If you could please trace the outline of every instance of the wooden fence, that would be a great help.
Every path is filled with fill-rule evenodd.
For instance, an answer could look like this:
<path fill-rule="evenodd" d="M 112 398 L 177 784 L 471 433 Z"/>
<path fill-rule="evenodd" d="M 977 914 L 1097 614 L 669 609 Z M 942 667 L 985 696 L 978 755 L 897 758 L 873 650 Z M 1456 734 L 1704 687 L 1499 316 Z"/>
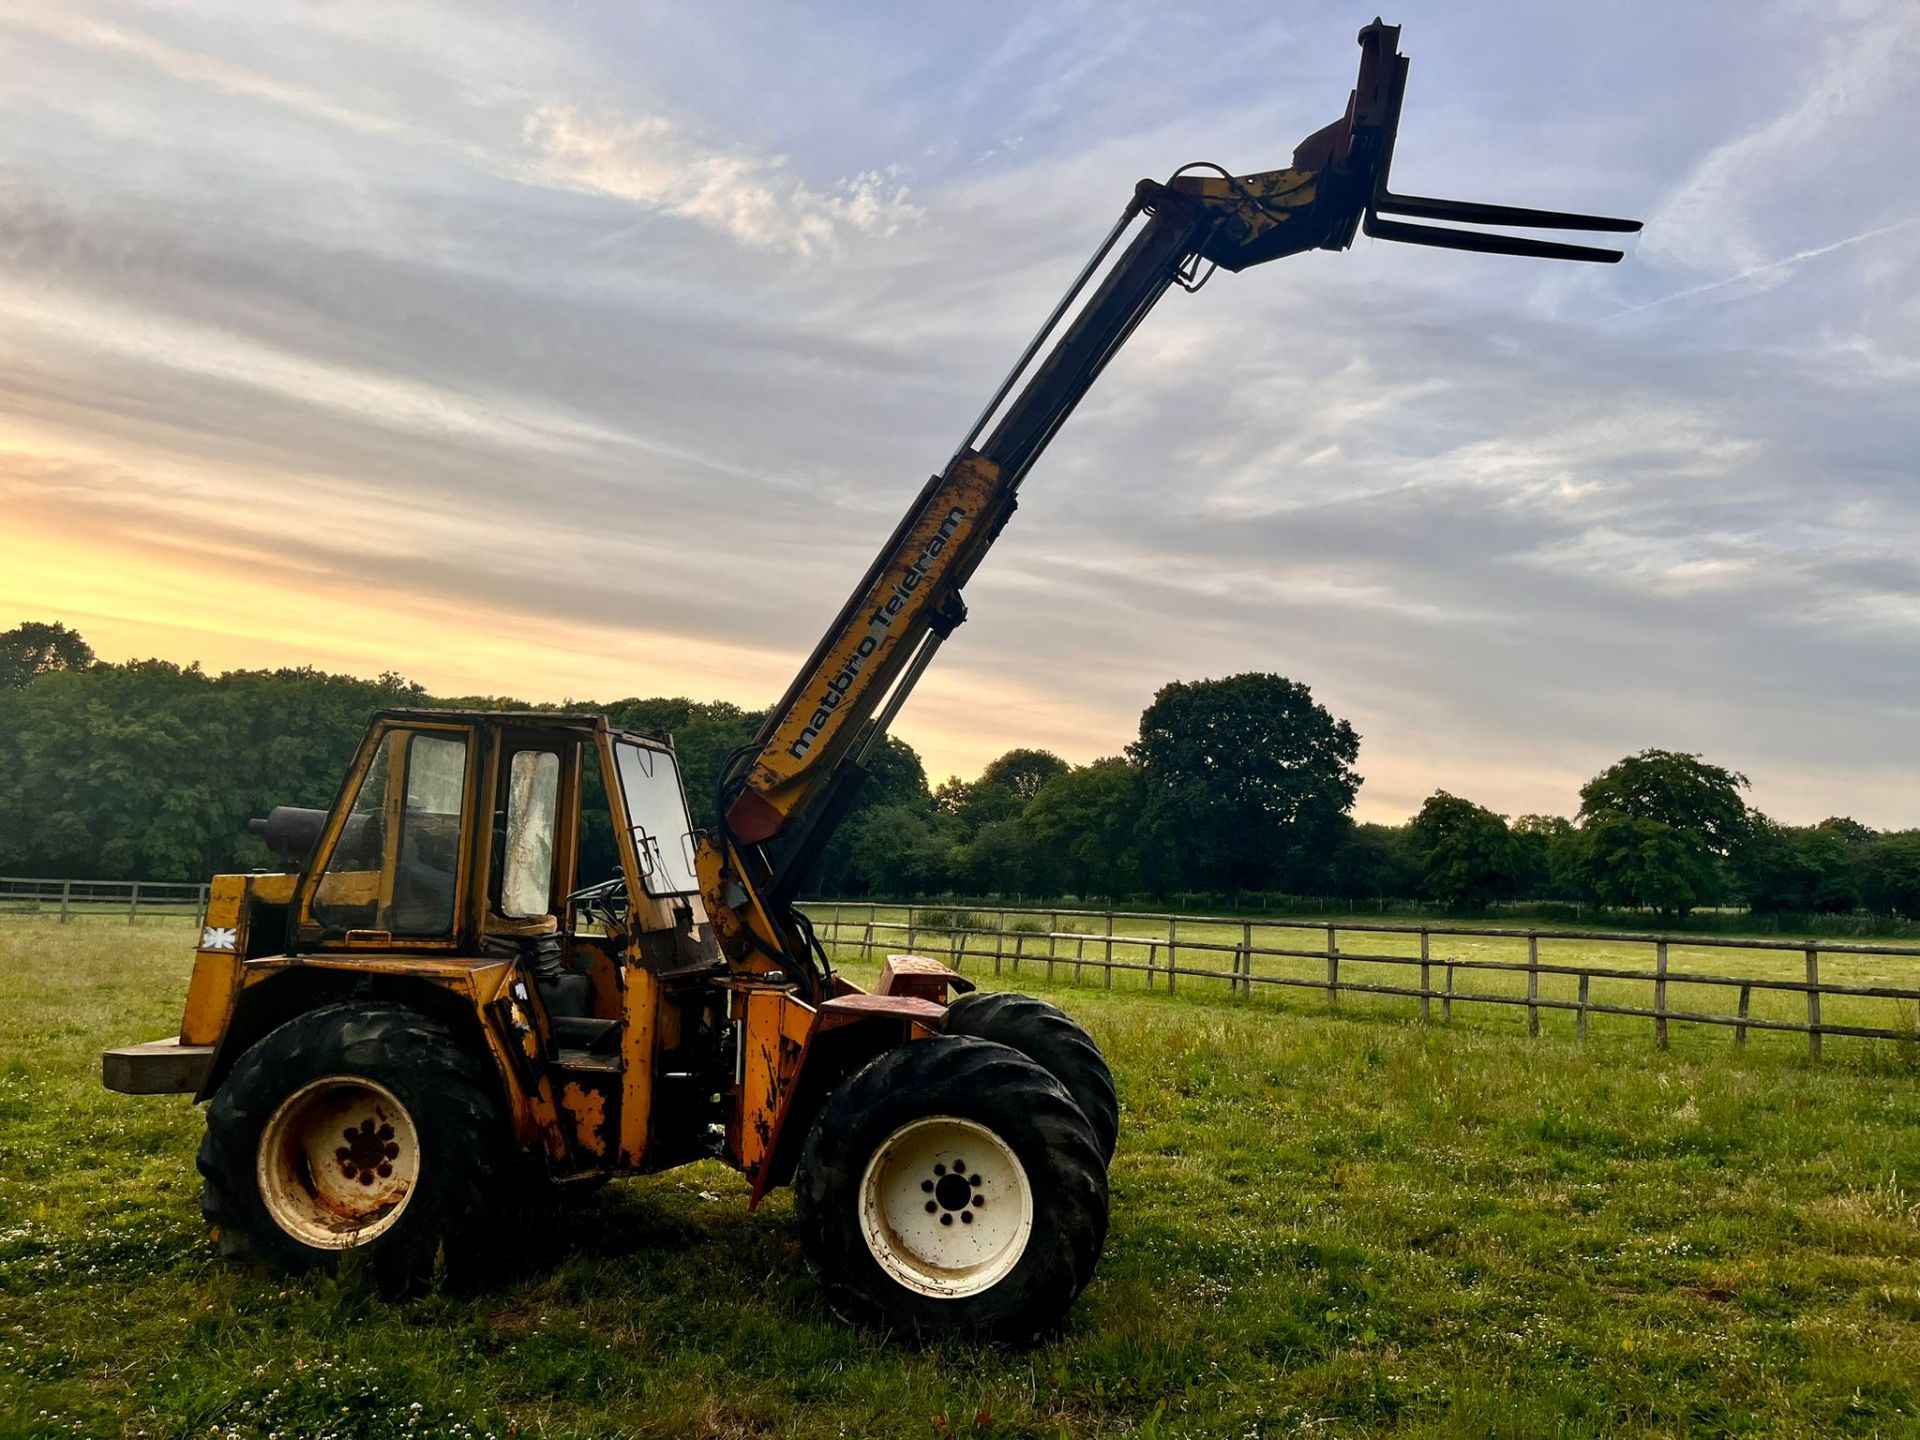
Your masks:
<path fill-rule="evenodd" d="M 57 919 L 61 923 L 85 919 L 111 919 L 131 922 L 168 917 L 198 920 L 204 912 L 208 888 L 205 884 L 141 881 L 109 881 L 0 877 L 0 915 L 26 915 Z"/>
<path fill-rule="evenodd" d="M 838 957 L 873 961 L 899 951 L 936 955 L 961 971 L 990 964 L 995 975 L 1041 966 L 1049 979 L 1085 983 L 1089 973 L 1110 990 L 1118 978 L 1149 990 L 1211 984 L 1241 998 L 1263 989 L 1319 992 L 1332 1009 L 1347 995 L 1416 999 L 1421 1018 L 1451 1021 L 1456 1004 L 1523 1009 L 1528 1032 L 1540 1035 L 1543 1014 L 1570 1013 L 1582 1039 L 1593 1015 L 1650 1020 L 1657 1045 L 1666 1048 L 1673 1023 L 1727 1028 L 1741 1047 L 1753 1031 L 1803 1034 L 1816 1057 L 1828 1035 L 1899 1041 L 1920 1041 L 1920 946 L 1717 936 L 1237 916 L 1221 917 L 1130 911 L 815 902 L 803 906 L 821 940 Z M 199 883 L 0 878 L 0 914 L 76 920 L 197 919 L 204 911 L 207 887 Z M 1675 1002 L 1695 994 L 1723 1002 L 1703 1008 Z"/>
<path fill-rule="evenodd" d="M 842 958 L 876 959 L 901 951 L 933 955 L 961 970 L 991 964 L 994 975 L 1042 966 L 1048 978 L 1083 983 L 1090 972 L 1109 990 L 1118 974 L 1151 989 L 1206 983 L 1243 998 L 1264 987 L 1322 992 L 1330 1009 L 1348 994 L 1417 999 L 1421 1018 L 1450 1021 L 1456 1004 L 1523 1008 L 1529 1034 L 1540 1035 L 1542 1013 L 1571 1012 L 1577 1037 L 1586 1038 L 1590 1015 L 1634 1017 L 1651 1021 L 1657 1045 L 1667 1047 L 1671 1023 L 1726 1027 L 1743 1047 L 1751 1031 L 1802 1033 L 1816 1057 L 1826 1035 L 1920 1041 L 1920 946 L 1424 924 L 1180 915 L 1142 912 L 821 903 L 804 906 L 823 944 Z M 1722 998 L 1719 1007 L 1695 1008 L 1675 1004 L 1675 992 Z"/>

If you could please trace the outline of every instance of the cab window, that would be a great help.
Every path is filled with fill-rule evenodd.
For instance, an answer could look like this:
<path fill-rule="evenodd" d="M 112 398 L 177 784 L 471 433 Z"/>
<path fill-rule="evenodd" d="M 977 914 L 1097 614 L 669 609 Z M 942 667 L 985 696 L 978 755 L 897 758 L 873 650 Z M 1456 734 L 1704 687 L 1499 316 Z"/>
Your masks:
<path fill-rule="evenodd" d="M 643 885 L 650 896 L 667 897 L 691 893 L 699 888 L 694 871 L 695 841 L 677 763 L 673 753 L 620 740 L 614 747 L 628 823 L 639 859 Z"/>
<path fill-rule="evenodd" d="M 384 736 L 364 777 L 316 889 L 310 912 L 328 931 L 369 930 L 407 938 L 437 938 L 451 933 L 455 914 L 468 746 L 464 735 L 394 731 Z"/>
<path fill-rule="evenodd" d="M 551 913 L 556 823 L 560 782 L 560 757 L 547 751 L 524 750 L 514 753 L 509 761 L 502 833 L 504 837 L 498 909 L 502 915 L 516 920 Z"/>

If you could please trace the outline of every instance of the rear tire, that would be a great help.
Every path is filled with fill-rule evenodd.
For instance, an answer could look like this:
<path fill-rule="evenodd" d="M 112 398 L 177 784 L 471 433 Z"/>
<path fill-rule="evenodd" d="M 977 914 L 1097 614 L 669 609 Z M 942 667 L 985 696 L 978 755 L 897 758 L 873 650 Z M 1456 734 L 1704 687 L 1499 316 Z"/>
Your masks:
<path fill-rule="evenodd" d="M 1031 996 L 1012 992 L 975 992 L 959 997 L 947 1009 L 946 1034 L 968 1035 L 1010 1046 L 1042 1066 L 1061 1083 L 1086 1115 L 1100 1146 L 1103 1161 L 1110 1164 L 1117 1142 L 1119 1115 L 1116 1089 L 1110 1071 L 1097 1044 L 1079 1024 L 1055 1006 Z"/>
<path fill-rule="evenodd" d="M 310 1012 L 276 1029 L 241 1056 L 209 1107 L 198 1167 L 204 1179 L 201 1205 L 225 1255 L 287 1271 L 336 1267 L 349 1250 L 360 1257 L 383 1288 L 406 1289 L 429 1275 L 442 1251 L 468 1234 L 505 1165 L 505 1132 L 491 1073 L 441 1025 L 409 1009 L 378 1005 L 334 1005 Z"/>
<path fill-rule="evenodd" d="M 1056 1327 L 1093 1274 L 1105 1238 L 1108 1208 L 1105 1167 L 1088 1119 L 1056 1079 L 1037 1063 L 1006 1046 L 969 1037 L 943 1036 L 909 1043 L 870 1062 L 830 1095 L 799 1160 L 795 1210 L 810 1266 L 836 1312 L 857 1323 L 927 1335 L 963 1334 L 1023 1344 Z"/>

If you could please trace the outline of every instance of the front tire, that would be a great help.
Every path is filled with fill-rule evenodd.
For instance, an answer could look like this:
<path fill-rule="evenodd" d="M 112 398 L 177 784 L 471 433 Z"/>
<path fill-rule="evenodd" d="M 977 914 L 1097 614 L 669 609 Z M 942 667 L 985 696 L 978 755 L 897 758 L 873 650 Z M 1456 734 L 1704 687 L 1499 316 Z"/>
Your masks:
<path fill-rule="evenodd" d="M 197 1165 L 203 1177 L 202 1208 L 225 1254 L 286 1271 L 336 1267 L 348 1250 L 361 1256 L 380 1285 L 403 1290 L 429 1275 L 440 1252 L 469 1232 L 503 1167 L 504 1131 L 491 1074 L 441 1025 L 409 1009 L 379 1005 L 334 1005 L 310 1012 L 276 1029 L 241 1056 L 210 1105 Z"/>
<path fill-rule="evenodd" d="M 1008 1047 L 968 1037 L 943 1036 L 909 1043 L 869 1063 L 833 1092 L 808 1138 L 796 1182 L 796 1210 L 809 1264 L 838 1314 L 857 1323 L 927 1335 L 962 1334 L 1022 1343 L 1056 1327 L 1094 1273 L 1107 1228 L 1108 1192 L 1099 1146 L 1081 1108 L 1043 1067 Z"/>

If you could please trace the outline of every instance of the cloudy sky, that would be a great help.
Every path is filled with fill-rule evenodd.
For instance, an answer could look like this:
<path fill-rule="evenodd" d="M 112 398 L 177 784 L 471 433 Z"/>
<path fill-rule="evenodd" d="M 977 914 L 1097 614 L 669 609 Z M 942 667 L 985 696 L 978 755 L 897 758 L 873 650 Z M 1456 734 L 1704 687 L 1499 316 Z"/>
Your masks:
<path fill-rule="evenodd" d="M 1344 105 L 1366 13 L 1344 6 L 538 4 L 7 4 L 0 20 L 0 624 L 54 617 L 82 629 L 102 655 L 407 673 L 437 690 L 557 698 L 671 693 L 770 702 L 927 473 L 936 467 L 1139 179 L 1200 158 L 1245 171 L 1275 167 Z M 1621 266 L 1578 267 L 1361 242 L 1230 277 L 1163 303 L 1033 473 L 1014 524 L 968 590 L 972 614 L 898 724 L 939 778 L 1026 743 L 1082 761 L 1119 750 L 1160 683 L 1260 669 L 1296 677 L 1363 733 L 1361 816 L 1397 820 L 1439 785 L 1507 812 L 1571 812 L 1582 778 L 1645 745 L 1696 750 L 1751 774 L 1760 806 L 1794 822 L 1843 811 L 1880 826 L 1920 824 L 1920 95 L 1908 5 L 1808 3 L 1423 6 L 1399 15 L 1413 71 L 1394 177 L 1400 190 L 1645 217 Z"/>

